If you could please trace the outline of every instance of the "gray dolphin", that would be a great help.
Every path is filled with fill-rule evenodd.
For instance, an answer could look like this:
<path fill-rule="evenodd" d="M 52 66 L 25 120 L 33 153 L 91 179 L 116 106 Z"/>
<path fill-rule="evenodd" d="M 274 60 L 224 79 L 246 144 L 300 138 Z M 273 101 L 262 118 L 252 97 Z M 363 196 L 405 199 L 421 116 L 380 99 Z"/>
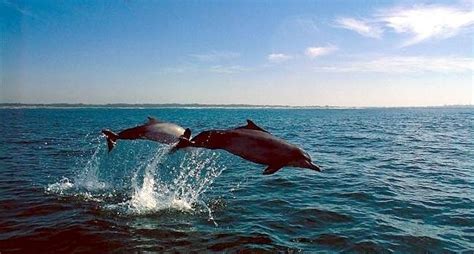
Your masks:
<path fill-rule="evenodd" d="M 171 150 L 174 151 L 187 147 L 199 147 L 211 149 L 222 149 L 227 151 L 244 159 L 260 164 L 267 165 L 267 167 L 262 174 L 273 174 L 283 167 L 287 166 L 312 169 L 313 170 L 322 171 L 317 165 L 313 164 L 309 155 L 300 148 L 274 136 L 265 130 L 259 127 L 250 120 L 247 120 L 247 125 L 227 130 L 210 130 L 201 132 L 190 140 L 191 131 L 187 129 L 186 134 L 181 137 L 179 143 Z"/>
<path fill-rule="evenodd" d="M 160 121 L 152 117 L 148 117 L 148 122 L 142 125 L 127 129 L 123 130 L 117 134 L 107 129 L 102 130 L 102 133 L 106 136 L 109 152 L 113 149 L 118 139 L 126 139 L 130 140 L 139 139 L 146 139 L 155 141 L 166 144 L 171 144 L 175 143 L 179 141 L 179 137 L 185 134 L 185 130 L 184 128 L 173 123 L 169 123 Z"/>

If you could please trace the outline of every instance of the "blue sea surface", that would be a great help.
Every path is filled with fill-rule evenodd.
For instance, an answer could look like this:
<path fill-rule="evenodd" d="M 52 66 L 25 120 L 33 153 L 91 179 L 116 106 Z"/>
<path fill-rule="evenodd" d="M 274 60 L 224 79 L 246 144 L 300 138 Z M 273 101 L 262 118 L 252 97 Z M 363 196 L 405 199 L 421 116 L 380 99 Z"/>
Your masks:
<path fill-rule="evenodd" d="M 409 108 L 387 109 L 195 108 L 2 108 L 0 115 L 0 253 L 21 252 L 159 252 L 164 251 L 233 252 L 243 250 L 255 251 L 312 252 L 316 251 L 362 253 L 371 252 L 436 253 L 474 251 L 474 108 Z M 187 149 L 168 155 L 169 146 L 143 140 L 119 140 L 115 149 L 109 154 L 100 129 L 107 128 L 117 131 L 143 123 L 148 115 L 193 129 L 193 136 L 203 130 L 214 128 L 224 129 L 243 125 L 248 118 L 273 134 L 303 148 L 324 171 L 320 173 L 305 169 L 285 168 L 272 175 L 262 175 L 265 166 L 252 163 L 221 150 Z"/>

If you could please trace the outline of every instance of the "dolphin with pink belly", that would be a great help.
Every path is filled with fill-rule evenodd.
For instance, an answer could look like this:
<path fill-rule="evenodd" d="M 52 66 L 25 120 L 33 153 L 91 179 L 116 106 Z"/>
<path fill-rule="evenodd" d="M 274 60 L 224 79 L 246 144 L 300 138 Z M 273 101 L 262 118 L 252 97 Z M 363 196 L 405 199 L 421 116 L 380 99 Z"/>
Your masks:
<path fill-rule="evenodd" d="M 268 166 L 262 174 L 273 174 L 283 167 L 291 167 L 306 168 L 317 171 L 322 171 L 319 167 L 313 163 L 309 155 L 300 148 L 281 139 L 272 135 L 267 131 L 258 126 L 250 120 L 246 120 L 248 125 L 226 130 L 209 130 L 201 132 L 190 140 L 191 131 L 187 129 L 186 134 L 181 137 L 179 143 L 171 150 L 174 151 L 187 147 L 198 147 L 210 149 L 222 149 L 249 161 Z"/>
<path fill-rule="evenodd" d="M 118 139 L 132 140 L 139 139 L 143 139 L 150 140 L 165 144 L 173 144 L 179 141 L 179 137 L 184 135 L 186 130 L 182 127 L 173 123 L 163 122 L 152 117 L 148 117 L 148 122 L 142 125 L 127 129 L 122 131 L 117 134 L 107 129 L 102 130 L 102 132 L 105 136 L 107 140 L 108 147 L 109 153 L 114 147 Z"/>

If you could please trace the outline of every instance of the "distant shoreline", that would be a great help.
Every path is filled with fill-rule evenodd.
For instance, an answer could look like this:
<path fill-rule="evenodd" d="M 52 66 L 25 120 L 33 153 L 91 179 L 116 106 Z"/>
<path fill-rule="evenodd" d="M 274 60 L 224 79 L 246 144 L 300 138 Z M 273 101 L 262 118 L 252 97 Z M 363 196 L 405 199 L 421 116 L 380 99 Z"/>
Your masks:
<path fill-rule="evenodd" d="M 242 104 L 202 104 L 196 103 L 186 104 L 174 103 L 152 104 L 147 103 L 143 104 L 116 103 L 106 104 L 94 104 L 72 103 L 48 103 L 42 104 L 14 103 L 0 103 L 0 108 L 131 108 L 195 108 L 197 109 L 202 108 L 227 108 L 231 109 L 238 108 L 259 108 L 282 109 L 367 109 L 372 108 L 376 109 L 379 108 L 383 109 L 398 108 L 474 108 L 474 105 L 450 105 L 428 106 L 331 106 L 327 105 L 323 106 L 302 106 L 280 105 L 264 105 Z"/>

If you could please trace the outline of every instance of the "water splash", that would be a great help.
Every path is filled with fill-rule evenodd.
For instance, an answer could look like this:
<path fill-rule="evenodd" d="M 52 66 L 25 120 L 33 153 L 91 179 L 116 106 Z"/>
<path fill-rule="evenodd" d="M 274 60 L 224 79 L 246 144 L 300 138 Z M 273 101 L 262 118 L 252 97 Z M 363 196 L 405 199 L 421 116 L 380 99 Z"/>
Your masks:
<path fill-rule="evenodd" d="M 90 155 L 78 163 L 78 169 L 75 176 L 63 179 L 47 186 L 46 192 L 66 196 L 81 197 L 86 200 L 102 202 L 105 209 L 115 211 L 122 214 L 136 214 L 141 215 L 155 213 L 162 210 L 174 210 L 190 213 L 205 211 L 209 216 L 209 220 L 213 221 L 212 211 L 207 205 L 203 194 L 211 188 L 213 182 L 226 168 L 218 163 L 218 153 L 201 149 L 194 149 L 177 153 L 172 155 L 169 154 L 170 147 L 153 143 L 142 142 L 122 144 L 121 149 L 112 154 L 108 154 L 100 136 L 87 144 L 92 146 Z M 150 149 L 150 145 L 156 145 L 156 150 Z M 127 144 L 134 149 L 126 149 Z M 121 185 L 117 182 L 125 183 Z"/>
<path fill-rule="evenodd" d="M 49 184 L 46 188 L 46 192 L 51 193 L 56 193 L 62 195 L 64 195 L 64 192 L 74 187 L 74 185 L 68 178 L 64 177 L 57 183 Z"/>
<path fill-rule="evenodd" d="M 210 188 L 215 178 L 219 176 L 225 168 L 216 164 L 218 157 L 216 153 L 200 150 L 193 150 L 186 154 L 178 165 L 168 167 L 159 164 L 168 154 L 169 148 L 160 148 L 146 166 L 143 179 L 143 183 L 140 187 L 136 184 L 138 173 L 134 178 L 134 189 L 133 194 L 128 202 L 129 211 L 133 213 L 142 214 L 153 213 L 160 210 L 169 209 L 173 209 L 185 212 L 194 212 L 197 205 L 201 205 L 207 209 L 212 217 L 210 210 L 205 203 L 200 197 Z M 167 179 L 166 175 L 171 175 L 171 180 Z"/>
<path fill-rule="evenodd" d="M 102 190 L 108 187 L 107 183 L 103 182 L 99 180 L 100 164 L 100 153 L 103 149 L 103 145 L 99 144 L 95 148 L 94 152 L 90 159 L 86 163 L 84 169 L 75 177 L 74 181 L 74 185 L 78 188 L 82 188 L 89 191 L 97 191 Z"/>
<path fill-rule="evenodd" d="M 100 180 L 99 177 L 101 163 L 101 159 L 100 155 L 104 148 L 102 144 L 99 142 L 100 137 L 96 137 L 87 144 L 92 147 L 93 153 L 89 158 L 84 161 L 82 157 L 77 164 L 78 169 L 78 173 L 70 179 L 66 177 L 64 177 L 58 182 L 50 184 L 46 187 L 46 192 L 62 195 L 82 196 L 87 199 L 92 199 L 94 198 L 92 193 L 97 193 L 109 187 L 107 183 Z"/>
<path fill-rule="evenodd" d="M 132 181 L 133 193 L 129 202 L 129 207 L 139 213 L 142 211 L 148 211 L 158 209 L 160 207 L 159 200 L 159 196 L 157 196 L 157 188 L 160 187 L 155 185 L 155 174 L 158 164 L 162 161 L 164 156 L 167 154 L 168 150 L 167 148 L 159 148 L 155 154 L 149 161 L 145 166 L 145 169 L 142 186 L 140 187 L 137 182 L 140 170 L 135 171 L 134 178 L 133 176 Z"/>

